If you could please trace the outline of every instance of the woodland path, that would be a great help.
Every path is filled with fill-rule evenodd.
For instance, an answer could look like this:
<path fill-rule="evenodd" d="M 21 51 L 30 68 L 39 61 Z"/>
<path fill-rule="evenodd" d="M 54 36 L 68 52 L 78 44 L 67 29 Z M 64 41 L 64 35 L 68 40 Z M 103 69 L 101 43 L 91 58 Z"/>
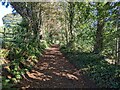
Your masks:
<path fill-rule="evenodd" d="M 80 70 L 78 70 L 69 62 L 67 60 L 61 52 L 60 53 L 59 47 L 58 45 L 55 45 L 51 46 L 51 48 L 45 50 L 44 54 L 37 64 L 36 64 L 31 72 L 27 73 L 27 76 L 26 76 L 28 80 L 24 79 L 23 79 L 19 85 L 22 89 L 31 88 L 94 88 L 96 87 L 94 83 L 86 77 L 84 76 Z"/>

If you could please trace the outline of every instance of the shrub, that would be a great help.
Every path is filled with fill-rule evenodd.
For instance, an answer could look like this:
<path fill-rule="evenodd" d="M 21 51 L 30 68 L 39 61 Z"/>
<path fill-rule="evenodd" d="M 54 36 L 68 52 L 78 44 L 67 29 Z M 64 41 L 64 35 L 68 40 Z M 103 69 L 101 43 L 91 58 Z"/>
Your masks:
<path fill-rule="evenodd" d="M 104 60 L 104 56 L 102 56 L 98 54 L 89 53 L 76 51 L 70 51 L 68 50 L 64 47 L 62 47 L 61 50 L 65 55 L 71 63 L 72 63 L 78 68 L 82 70 L 84 74 L 85 74 L 96 83 L 99 87 L 110 88 L 120 88 L 120 66 L 113 65 L 108 63 L 108 62 Z"/>

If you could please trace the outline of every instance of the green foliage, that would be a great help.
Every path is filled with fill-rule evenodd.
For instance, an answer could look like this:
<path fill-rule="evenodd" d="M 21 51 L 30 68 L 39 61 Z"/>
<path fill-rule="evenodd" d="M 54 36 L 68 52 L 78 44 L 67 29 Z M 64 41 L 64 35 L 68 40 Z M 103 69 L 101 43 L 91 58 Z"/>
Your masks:
<path fill-rule="evenodd" d="M 47 47 L 47 43 L 44 40 L 42 41 L 36 39 L 35 41 L 34 36 L 31 35 L 31 32 L 28 32 L 28 28 L 26 23 L 24 22 L 23 22 L 18 26 L 14 28 L 13 27 L 13 32 L 17 34 L 15 35 L 13 40 L 14 40 L 13 44 L 12 42 L 11 45 L 9 49 L 8 47 L 9 51 L 7 55 L 7 59 L 11 62 L 7 65 L 8 67 L 5 72 L 9 72 L 7 74 L 9 75 L 4 79 L 3 80 L 3 87 L 5 87 L 9 84 L 13 83 L 13 85 L 18 83 L 22 78 L 23 76 L 26 72 L 31 70 L 34 65 L 38 62 L 38 58 L 42 55 L 43 50 Z M 10 74 L 10 78 L 8 77 Z"/>
<path fill-rule="evenodd" d="M 8 28 L 7 32 L 11 32 L 15 35 L 12 37 L 13 43 L 10 43 L 6 44 L 7 48 L 8 50 L 9 48 L 9 53 L 5 55 L 6 58 L 10 60 L 9 69 L 8 67 L 7 72 L 12 75 L 12 78 L 5 77 L 5 79 L 3 79 L 4 85 L 5 86 L 7 86 L 9 82 L 10 83 L 17 83 L 21 79 L 23 74 L 27 71 L 31 70 L 32 66 L 36 63 L 37 63 L 39 56 L 42 55 L 43 50 L 47 47 L 48 47 L 47 43 L 52 44 L 56 42 L 57 41 L 62 45 L 67 45 L 61 48 L 66 55 L 70 60 L 70 62 L 75 64 L 76 66 L 77 67 L 82 69 L 82 71 L 92 78 L 96 82 L 98 86 L 105 87 L 110 87 L 116 88 L 120 86 L 119 66 L 109 65 L 105 60 L 104 62 L 104 57 L 100 55 L 108 56 L 116 58 L 117 46 L 116 42 L 116 38 L 119 38 L 119 30 L 115 27 L 117 27 L 118 16 L 117 16 L 119 12 L 117 3 L 109 2 L 92 2 L 88 3 L 80 2 L 82 3 L 77 2 L 55 3 L 35 3 L 25 2 L 19 3 L 13 2 L 9 3 L 14 7 L 16 11 L 20 13 L 20 14 L 24 18 L 22 22 L 14 27 L 10 30 Z M 3 18 L 5 25 L 10 27 L 11 25 L 9 24 L 14 24 L 22 18 L 18 15 L 14 17 L 12 14 L 9 14 Z M 98 54 L 97 54 L 89 53 L 94 51 L 94 49 L 98 50 Z M 42 36 L 44 40 L 43 39 L 42 41 L 40 37 L 41 33 L 43 34 Z M 13 17 L 15 20 L 11 21 Z M 16 17 L 18 16 L 19 18 Z"/>
<path fill-rule="evenodd" d="M 15 14 L 11 13 L 6 15 L 2 18 L 3 22 L 3 25 L 4 23 L 5 27 L 9 27 L 9 28 L 14 26 L 18 24 L 16 23 L 20 23 L 22 21 L 22 17 L 17 13 L 13 13 Z"/>
<path fill-rule="evenodd" d="M 2 79 L 2 88 L 4 89 L 5 88 L 9 88 L 13 86 L 13 84 L 10 84 L 10 80 L 5 78 L 4 76 Z"/>
<path fill-rule="evenodd" d="M 70 51 L 64 47 L 62 47 L 61 50 L 69 60 L 72 64 L 73 64 L 79 69 L 81 69 L 83 73 L 89 76 L 99 87 L 110 88 L 120 88 L 120 66 L 113 65 L 108 63 L 108 62 L 104 60 L 106 58 L 98 54 L 89 53 L 76 51 Z"/>
<path fill-rule="evenodd" d="M 1 49 L 0 52 L 0 58 L 6 58 L 8 55 L 9 51 L 5 49 Z"/>

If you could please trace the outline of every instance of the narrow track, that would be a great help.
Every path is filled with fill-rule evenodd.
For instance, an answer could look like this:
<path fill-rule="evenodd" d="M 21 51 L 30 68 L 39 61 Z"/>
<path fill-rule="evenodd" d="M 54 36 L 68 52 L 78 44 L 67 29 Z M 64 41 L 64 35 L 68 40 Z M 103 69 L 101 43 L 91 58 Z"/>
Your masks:
<path fill-rule="evenodd" d="M 68 61 L 60 51 L 59 48 L 60 47 L 56 45 L 52 45 L 54 46 L 51 46 L 51 48 L 47 49 L 42 57 L 38 63 L 38 64 L 35 65 L 33 70 L 31 72 L 27 73 L 27 79 L 29 80 L 23 79 L 21 82 L 19 86 L 23 89 L 36 88 L 94 88 L 96 87 L 92 81 L 91 81 L 83 75 L 80 71 L 81 70 L 78 70 L 70 63 Z"/>

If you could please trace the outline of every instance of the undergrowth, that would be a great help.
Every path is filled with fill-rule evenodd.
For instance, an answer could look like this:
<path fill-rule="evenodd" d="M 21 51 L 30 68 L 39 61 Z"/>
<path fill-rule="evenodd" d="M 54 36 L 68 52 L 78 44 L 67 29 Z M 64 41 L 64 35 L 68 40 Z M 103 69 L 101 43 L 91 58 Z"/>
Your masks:
<path fill-rule="evenodd" d="M 90 79 L 94 81 L 98 87 L 103 88 L 120 88 L 120 66 L 115 65 L 111 64 L 109 64 L 106 60 L 105 62 L 104 57 L 98 54 L 90 53 L 76 51 L 72 51 L 67 48 L 63 47 L 61 49 L 62 53 L 66 54 L 65 55 L 71 63 L 73 63 L 77 68 L 82 70 L 83 73 L 89 77 L 90 77 Z"/>
<path fill-rule="evenodd" d="M 26 22 L 22 22 L 20 25 L 14 28 L 13 29 L 13 30 L 15 34 L 14 38 L 12 43 L 11 43 L 7 46 L 8 52 L 6 56 L 3 57 L 8 61 L 8 63 L 2 64 L 3 68 L 2 73 L 2 88 L 11 88 L 15 87 L 16 84 L 25 76 L 26 72 L 30 71 L 32 68 L 38 61 L 44 50 L 44 49 L 48 47 L 47 43 L 43 40 L 38 39 L 33 36 L 35 35 L 32 35 L 32 32 L 28 32 L 28 28 L 26 26 L 28 25 L 24 25 L 25 23 Z M 6 53 L 1 53 L 4 54 Z"/>

